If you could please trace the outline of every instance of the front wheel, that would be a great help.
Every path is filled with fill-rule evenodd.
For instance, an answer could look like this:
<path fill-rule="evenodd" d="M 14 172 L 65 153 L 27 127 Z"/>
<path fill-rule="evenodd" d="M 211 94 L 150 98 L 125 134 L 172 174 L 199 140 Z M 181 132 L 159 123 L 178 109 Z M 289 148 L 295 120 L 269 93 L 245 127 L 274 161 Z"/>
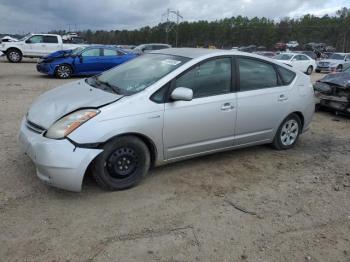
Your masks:
<path fill-rule="evenodd" d="M 309 66 L 307 69 L 306 73 L 307 75 L 311 75 L 313 71 L 313 66 Z"/>
<path fill-rule="evenodd" d="M 103 151 L 94 161 L 92 168 L 92 173 L 98 185 L 104 189 L 113 191 L 126 189 L 136 185 L 146 174 L 150 166 L 150 154 L 148 148 L 142 140 L 133 136 L 126 136 L 113 139 L 103 147 Z"/>
<path fill-rule="evenodd" d="M 275 149 L 280 150 L 285 150 L 294 147 L 298 139 L 302 129 L 301 121 L 299 117 L 295 114 L 292 114 L 286 118 L 282 123 L 278 129 L 272 144 Z"/>
<path fill-rule="evenodd" d="M 22 54 L 19 50 L 15 49 L 10 49 L 7 53 L 7 57 L 8 61 L 13 63 L 17 63 L 21 62 L 22 58 Z"/>
<path fill-rule="evenodd" d="M 62 79 L 66 79 L 70 77 L 71 77 L 72 73 L 72 69 L 69 65 L 63 64 L 58 66 L 55 72 L 56 77 Z"/>

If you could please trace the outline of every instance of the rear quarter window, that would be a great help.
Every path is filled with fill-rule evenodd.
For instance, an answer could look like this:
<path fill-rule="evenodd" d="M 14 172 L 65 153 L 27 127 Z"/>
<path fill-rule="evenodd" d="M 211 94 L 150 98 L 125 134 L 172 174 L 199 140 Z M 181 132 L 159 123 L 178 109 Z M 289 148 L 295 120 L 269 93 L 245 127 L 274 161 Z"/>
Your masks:
<path fill-rule="evenodd" d="M 282 79 L 282 81 L 284 85 L 288 85 L 291 84 L 294 79 L 296 75 L 294 72 L 283 67 L 279 66 L 277 66 L 277 69 Z"/>

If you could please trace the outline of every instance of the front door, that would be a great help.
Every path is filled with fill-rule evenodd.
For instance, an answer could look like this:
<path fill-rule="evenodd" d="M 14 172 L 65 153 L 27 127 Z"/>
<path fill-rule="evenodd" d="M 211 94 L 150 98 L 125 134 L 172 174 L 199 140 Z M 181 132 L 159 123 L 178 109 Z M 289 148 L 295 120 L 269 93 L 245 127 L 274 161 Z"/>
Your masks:
<path fill-rule="evenodd" d="M 231 63 L 232 59 L 229 57 L 224 57 L 209 60 L 194 67 L 175 79 L 171 88 L 182 87 L 192 88 L 194 96 L 192 101 L 176 101 L 165 103 L 164 124 L 163 135 L 165 158 L 171 159 L 193 155 L 233 146 L 233 139 L 236 114 L 236 93 L 232 92 L 231 76 L 232 74 Z"/>
<path fill-rule="evenodd" d="M 77 74 L 86 75 L 92 75 L 97 74 L 103 71 L 103 67 L 101 49 L 99 48 L 89 48 L 91 49 L 84 50 L 80 56 L 78 57 L 80 58 L 75 58 L 75 71 Z"/>

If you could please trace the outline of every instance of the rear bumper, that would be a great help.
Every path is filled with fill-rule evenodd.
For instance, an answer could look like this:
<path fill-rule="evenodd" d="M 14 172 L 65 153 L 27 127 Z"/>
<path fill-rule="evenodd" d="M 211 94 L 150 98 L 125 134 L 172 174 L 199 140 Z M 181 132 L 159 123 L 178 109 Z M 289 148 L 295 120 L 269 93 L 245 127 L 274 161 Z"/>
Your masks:
<path fill-rule="evenodd" d="M 19 135 L 19 143 L 22 151 L 30 157 L 36 167 L 37 176 L 45 183 L 52 186 L 71 191 L 77 192 L 81 191 L 83 178 L 86 170 L 91 161 L 103 150 L 97 149 L 88 149 L 78 148 L 66 139 L 58 140 L 46 138 L 41 134 L 27 128 L 25 118 L 22 122 Z"/>

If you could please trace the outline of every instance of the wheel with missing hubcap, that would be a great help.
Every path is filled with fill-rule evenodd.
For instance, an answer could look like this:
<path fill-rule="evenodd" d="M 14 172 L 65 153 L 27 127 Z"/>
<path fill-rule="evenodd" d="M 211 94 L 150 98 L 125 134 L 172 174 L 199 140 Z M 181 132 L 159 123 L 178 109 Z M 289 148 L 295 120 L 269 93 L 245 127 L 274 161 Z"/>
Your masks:
<path fill-rule="evenodd" d="M 142 140 L 133 136 L 124 136 L 126 137 L 115 138 L 103 147 L 104 150 L 95 160 L 92 167 L 92 173 L 97 183 L 103 188 L 109 190 L 120 190 L 132 187 L 138 183 L 148 171 L 150 164 L 150 154 L 148 148 Z"/>
<path fill-rule="evenodd" d="M 307 69 L 306 73 L 307 75 L 311 75 L 313 71 L 313 66 L 309 66 Z"/>
<path fill-rule="evenodd" d="M 279 150 L 288 149 L 292 148 L 296 143 L 298 139 L 301 132 L 301 121 L 298 115 L 294 114 L 292 114 L 284 120 L 278 129 L 275 136 L 274 140 L 272 144 L 275 148 Z"/>
<path fill-rule="evenodd" d="M 70 77 L 71 77 L 72 73 L 72 70 L 70 66 L 68 65 L 62 64 L 64 65 L 59 65 L 56 70 L 55 75 L 56 73 L 57 78 L 66 79 Z"/>

